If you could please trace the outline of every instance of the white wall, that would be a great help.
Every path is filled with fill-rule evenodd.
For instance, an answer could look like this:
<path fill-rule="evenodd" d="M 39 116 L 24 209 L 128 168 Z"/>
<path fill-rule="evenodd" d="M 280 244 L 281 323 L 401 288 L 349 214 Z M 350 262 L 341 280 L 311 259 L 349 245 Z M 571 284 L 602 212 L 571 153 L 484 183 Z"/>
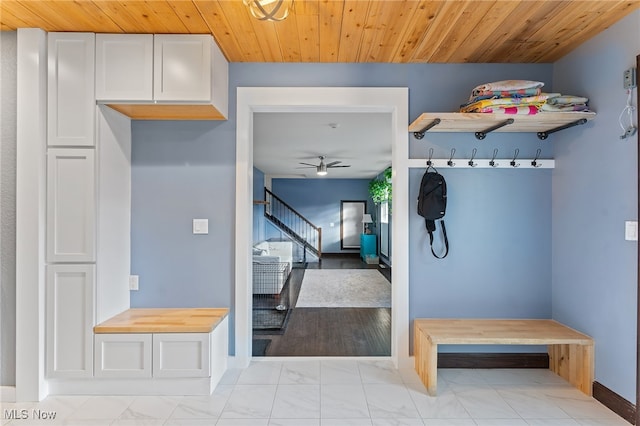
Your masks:
<path fill-rule="evenodd" d="M 634 403 L 636 388 L 637 243 L 624 240 L 624 221 L 637 220 L 638 192 L 637 135 L 627 140 L 618 139 L 623 132 L 618 123 L 618 118 L 625 105 L 627 96 L 622 86 L 624 70 L 635 66 L 640 49 L 640 9 L 583 45 L 554 64 L 553 90 L 557 92 L 587 96 L 591 107 L 599 115 L 578 131 L 559 132 L 553 135 L 556 165 L 553 175 L 552 224 L 553 252 L 552 275 L 552 317 L 595 338 L 595 380 Z"/>
<path fill-rule="evenodd" d="M 16 337 L 15 333 L 16 315 L 15 294 L 16 286 L 15 252 L 16 224 L 16 189 L 16 88 L 17 32 L 0 32 L 0 215 L 0 373 L 0 386 L 15 386 L 15 355 Z"/>

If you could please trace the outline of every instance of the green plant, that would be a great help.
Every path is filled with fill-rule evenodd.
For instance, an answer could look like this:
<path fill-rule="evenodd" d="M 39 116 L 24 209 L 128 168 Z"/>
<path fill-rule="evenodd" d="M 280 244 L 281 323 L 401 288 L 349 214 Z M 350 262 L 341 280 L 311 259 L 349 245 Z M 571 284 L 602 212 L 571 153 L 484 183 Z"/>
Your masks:
<path fill-rule="evenodd" d="M 391 172 L 391 168 L 387 168 L 383 173 L 383 178 L 370 181 L 369 186 L 369 193 L 372 199 L 375 204 L 379 204 L 385 202 L 391 202 L 392 198 Z"/>

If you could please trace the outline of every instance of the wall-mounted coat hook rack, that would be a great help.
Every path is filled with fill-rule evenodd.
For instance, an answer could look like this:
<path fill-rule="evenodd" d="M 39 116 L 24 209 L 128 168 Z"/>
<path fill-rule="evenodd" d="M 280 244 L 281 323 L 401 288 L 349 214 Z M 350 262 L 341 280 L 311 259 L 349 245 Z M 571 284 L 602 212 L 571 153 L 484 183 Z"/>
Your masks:
<path fill-rule="evenodd" d="M 514 123 L 514 118 L 510 118 L 506 120 L 486 129 L 487 130 L 475 132 L 475 136 L 478 140 L 482 140 L 485 139 L 486 135 L 487 134 L 503 127 Z"/>
<path fill-rule="evenodd" d="M 537 168 L 541 166 L 541 163 L 538 162 L 538 159 L 541 154 L 541 150 L 540 148 L 536 150 L 536 155 L 531 164 L 534 168 Z"/>
<path fill-rule="evenodd" d="M 570 128 L 575 126 L 585 124 L 587 121 L 586 117 L 581 119 L 577 120 L 561 126 L 545 131 L 541 132 L 537 132 L 537 137 L 541 140 L 546 140 L 548 137 L 548 135 L 562 130 Z"/>
<path fill-rule="evenodd" d="M 455 154 L 456 150 L 457 149 L 453 148 L 451 150 L 451 154 L 448 162 L 447 163 L 448 166 L 450 167 L 454 167 L 455 165 L 454 161 L 453 163 L 453 158 Z"/>
<path fill-rule="evenodd" d="M 467 160 L 463 161 L 457 161 L 453 160 L 453 166 L 448 164 L 451 160 L 448 156 L 444 158 L 432 158 L 431 162 L 431 166 L 438 169 L 445 168 L 453 172 L 458 169 L 474 170 L 487 169 L 491 169 L 497 171 L 501 169 L 522 170 L 528 169 L 539 170 L 551 169 L 555 168 L 555 160 L 549 159 L 537 160 L 537 166 L 532 166 L 533 157 L 516 159 L 516 166 L 512 166 L 509 162 L 513 161 L 513 157 L 509 158 L 493 158 L 489 157 L 485 158 L 473 158 L 474 166 L 470 166 Z M 424 172 L 426 158 L 420 158 L 418 159 L 412 159 L 408 160 L 408 167 L 422 169 Z"/>
<path fill-rule="evenodd" d="M 435 119 L 422 129 L 418 131 L 414 132 L 414 137 L 419 140 L 423 139 L 426 132 L 432 128 L 440 123 L 442 121 L 438 118 L 435 118 Z"/>
<path fill-rule="evenodd" d="M 489 165 L 492 167 L 496 167 L 499 165 L 495 160 L 497 156 L 498 152 L 498 150 L 496 147 L 493 151 L 493 155 L 490 161 L 489 160 Z"/>
<path fill-rule="evenodd" d="M 519 153 L 519 149 L 517 148 L 516 147 L 514 154 L 514 156 L 511 162 L 510 163 L 511 166 L 515 168 L 520 166 L 520 163 L 516 163 L 516 159 L 517 159 Z"/>
<path fill-rule="evenodd" d="M 477 165 L 478 164 L 474 162 L 474 159 L 477 153 L 477 148 L 473 148 L 472 153 L 471 159 L 469 160 L 468 165 L 472 167 L 476 167 Z"/>

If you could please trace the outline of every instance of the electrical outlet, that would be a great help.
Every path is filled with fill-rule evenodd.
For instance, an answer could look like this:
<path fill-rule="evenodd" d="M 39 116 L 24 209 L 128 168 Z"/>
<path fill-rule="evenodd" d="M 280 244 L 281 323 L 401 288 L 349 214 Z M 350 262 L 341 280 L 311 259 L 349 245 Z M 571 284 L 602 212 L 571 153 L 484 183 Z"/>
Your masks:
<path fill-rule="evenodd" d="M 133 291 L 135 291 L 139 290 L 139 276 L 137 275 L 130 275 L 129 280 L 129 289 Z"/>
<path fill-rule="evenodd" d="M 625 240 L 630 241 L 638 241 L 638 221 L 625 221 Z"/>
<path fill-rule="evenodd" d="M 636 76 L 636 70 L 635 68 L 631 68 L 626 70 L 625 70 L 623 74 L 623 88 L 626 89 L 630 89 L 635 88 L 637 83 Z"/>

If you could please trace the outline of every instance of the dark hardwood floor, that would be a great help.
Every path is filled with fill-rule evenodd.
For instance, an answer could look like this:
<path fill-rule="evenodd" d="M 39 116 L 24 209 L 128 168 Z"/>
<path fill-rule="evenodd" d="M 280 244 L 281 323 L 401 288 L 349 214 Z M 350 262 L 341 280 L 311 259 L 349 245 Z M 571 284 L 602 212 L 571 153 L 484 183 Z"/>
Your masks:
<path fill-rule="evenodd" d="M 287 302 L 289 309 L 281 313 L 286 319 L 281 330 L 254 329 L 254 356 L 389 356 L 391 352 L 391 308 L 295 308 L 305 270 L 304 266 L 299 265 L 292 270 L 289 280 L 282 291 L 280 299 Z M 355 255 L 329 255 L 324 257 L 320 263 L 308 263 L 306 269 L 369 269 L 377 266 L 368 265 Z M 377 267 L 390 282 L 391 270 L 386 267 Z M 254 299 L 254 305 L 259 305 L 262 301 Z"/>

